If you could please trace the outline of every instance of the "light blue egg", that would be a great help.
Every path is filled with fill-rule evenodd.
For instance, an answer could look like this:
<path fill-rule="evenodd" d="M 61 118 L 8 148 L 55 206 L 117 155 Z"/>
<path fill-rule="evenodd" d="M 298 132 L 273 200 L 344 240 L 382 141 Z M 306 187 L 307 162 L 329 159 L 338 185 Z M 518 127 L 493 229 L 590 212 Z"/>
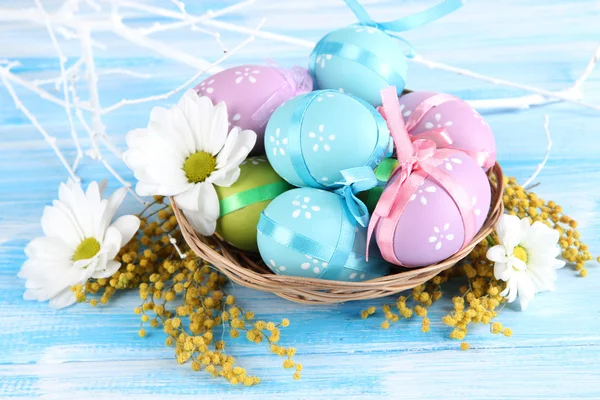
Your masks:
<path fill-rule="evenodd" d="M 374 244 L 370 247 L 369 262 L 365 260 L 366 238 L 366 228 L 358 225 L 348 212 L 342 197 L 332 192 L 311 188 L 298 188 L 281 194 L 268 205 L 261 216 L 258 227 L 258 245 L 261 256 L 266 264 L 274 273 L 278 274 L 343 281 L 362 281 L 384 276 L 389 272 L 389 264 L 385 262 Z"/>
<path fill-rule="evenodd" d="M 332 189 L 340 187 L 334 183 L 342 180 L 341 170 L 355 167 L 368 166 L 374 169 L 391 149 L 390 135 L 386 122 L 376 109 L 361 99 L 332 90 L 321 90 L 298 96 L 286 102 L 273 113 L 268 123 L 265 134 L 265 149 L 270 163 L 277 173 L 289 183 L 296 186 Z"/>
<path fill-rule="evenodd" d="M 381 105 L 380 90 L 390 86 L 395 86 L 400 96 L 405 86 L 407 67 L 407 59 L 404 54 L 403 43 L 397 39 L 374 27 L 359 25 L 352 25 L 329 33 L 318 42 L 311 55 L 309 67 L 316 89 L 335 89 L 358 96 L 375 106 Z"/>

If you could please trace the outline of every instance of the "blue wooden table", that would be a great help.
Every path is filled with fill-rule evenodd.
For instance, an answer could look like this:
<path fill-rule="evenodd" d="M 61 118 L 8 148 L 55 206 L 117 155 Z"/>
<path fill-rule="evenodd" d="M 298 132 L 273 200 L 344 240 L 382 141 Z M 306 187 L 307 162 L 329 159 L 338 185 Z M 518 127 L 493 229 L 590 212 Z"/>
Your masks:
<path fill-rule="evenodd" d="M 511 306 L 504 309 L 498 320 L 515 331 L 511 339 L 491 334 L 486 326 L 473 329 L 468 338 L 472 350 L 459 351 L 459 343 L 448 338 L 449 330 L 440 320 L 452 307 L 448 300 L 439 301 L 431 310 L 431 333 L 421 333 L 419 320 L 398 323 L 385 332 L 377 318 L 360 320 L 360 309 L 393 301 L 386 299 L 323 307 L 308 307 L 288 302 L 270 294 L 233 286 L 240 304 L 265 319 L 290 318 L 291 326 L 283 331 L 282 344 L 298 347 L 297 360 L 305 365 L 301 381 L 292 381 L 290 370 L 281 369 L 281 359 L 240 338 L 228 348 L 247 369 L 263 379 L 257 388 L 234 387 L 175 363 L 172 349 L 163 346 L 164 336 L 157 330 L 144 339 L 138 338 L 139 318 L 131 312 L 138 303 L 137 293 L 121 294 L 109 306 L 94 308 L 82 304 L 56 312 L 46 305 L 22 300 L 24 282 L 15 276 L 25 258 L 22 250 L 28 241 L 42 233 L 39 222 L 44 206 L 57 196 L 57 185 L 68 176 L 47 144 L 13 103 L 6 89 L 0 85 L 0 397 L 87 398 L 214 398 L 241 399 L 286 398 L 527 399 L 600 398 L 600 270 L 591 262 L 587 279 L 579 278 L 571 268 L 560 269 L 557 291 L 538 295 L 525 313 Z M 566 88 L 580 74 L 600 40 L 600 3 L 592 0 L 473 0 L 455 14 L 405 35 L 425 57 L 478 72 L 552 90 Z M 545 113 L 549 115 L 554 145 L 549 163 L 540 175 L 537 193 L 562 205 L 567 213 L 579 221 L 582 235 L 594 254 L 600 253 L 600 171 L 599 112 L 562 103 L 520 111 L 485 113 L 497 137 L 498 157 L 507 173 L 525 180 L 544 156 L 546 141 L 542 127 Z M 113 74 L 102 77 L 101 102 L 106 106 L 124 98 L 164 93 L 192 76 L 195 69 L 128 45 L 105 33 L 98 39 L 111 46 L 97 52 L 98 69 L 125 67 L 153 75 L 149 80 Z M 264 30 L 316 42 L 324 33 L 354 20 L 341 0 L 265 0 L 219 20 L 252 27 L 263 17 L 267 17 Z M 24 66 L 12 70 L 24 78 L 57 75 L 59 66 L 46 32 L 38 25 L 0 21 L 0 59 L 20 60 Z M 444 91 L 469 99 L 517 96 L 525 93 L 412 64 L 408 87 Z M 310 49 L 301 45 L 260 38 L 227 61 L 227 65 L 261 61 L 270 56 L 282 65 L 305 64 Z M 75 155 L 64 110 L 19 87 L 18 94 L 72 160 Z M 108 133 L 122 149 L 126 131 L 145 125 L 152 105 L 173 103 L 169 100 L 125 107 L 105 118 Z M 214 61 L 221 51 L 212 38 L 187 29 L 164 33 L 173 46 Z M 385 20 L 423 8 L 419 1 L 365 1 L 373 17 Z M 85 181 L 110 177 L 101 165 L 85 157 L 79 172 Z M 600 70 L 595 71 L 584 86 L 587 101 L 600 105 Z M 212 0 L 188 4 L 190 15 L 233 2 Z M 27 6 L 26 1 L 1 1 L 0 10 Z M 223 41 L 233 47 L 240 35 L 223 31 Z M 63 48 L 68 58 L 78 53 L 77 41 Z M 133 177 L 123 164 L 113 160 L 115 167 L 129 179 Z M 154 20 L 134 18 L 129 22 L 150 25 Z M 128 202 L 128 210 L 135 211 L 135 201 Z M 58 2 L 44 1 L 51 10 Z M 111 190 L 119 186 L 113 178 Z"/>

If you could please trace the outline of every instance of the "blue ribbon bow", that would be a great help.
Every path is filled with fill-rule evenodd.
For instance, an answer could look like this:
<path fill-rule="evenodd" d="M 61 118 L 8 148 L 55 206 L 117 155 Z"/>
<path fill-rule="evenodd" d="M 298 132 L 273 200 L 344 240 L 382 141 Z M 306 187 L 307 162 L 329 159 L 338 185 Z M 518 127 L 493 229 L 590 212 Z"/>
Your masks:
<path fill-rule="evenodd" d="M 366 205 L 360 199 L 356 197 L 357 193 L 371 189 L 377 185 L 378 181 L 373 170 L 369 167 L 365 166 L 343 170 L 341 173 L 344 179 L 334 184 L 343 186 L 333 191 L 344 198 L 345 204 L 347 209 L 355 220 L 363 227 L 367 227 L 369 220 L 369 213 Z"/>
<path fill-rule="evenodd" d="M 389 34 L 389 32 L 400 32 L 410 30 L 416 28 L 443 17 L 462 7 L 466 0 L 446 0 L 432 7 L 418 13 L 409 16 L 386 22 L 377 22 L 371 19 L 365 9 L 361 6 L 357 0 L 344 0 L 349 7 L 358 19 L 360 24 L 377 28 Z"/>

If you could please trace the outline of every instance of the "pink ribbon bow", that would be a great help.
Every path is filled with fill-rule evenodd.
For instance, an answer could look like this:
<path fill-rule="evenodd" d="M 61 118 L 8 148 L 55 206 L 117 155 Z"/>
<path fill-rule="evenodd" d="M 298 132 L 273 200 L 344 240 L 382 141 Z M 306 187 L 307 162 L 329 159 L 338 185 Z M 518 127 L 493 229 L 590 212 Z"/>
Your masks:
<path fill-rule="evenodd" d="M 437 167 L 449 157 L 458 151 L 452 148 L 438 148 L 435 141 L 421 136 L 411 139 L 401 114 L 398 98 L 394 86 L 381 90 L 382 104 L 381 110 L 386 120 L 396 147 L 397 157 L 399 164 L 390 177 L 389 183 L 378 202 L 369 224 L 366 243 L 370 243 L 371 236 L 377 225 L 380 224 L 377 240 L 382 256 L 388 261 L 398 265 L 402 265 L 395 255 L 394 248 L 394 233 L 400 217 L 404 211 L 412 195 L 428 176 L 432 178 L 448 193 L 455 203 L 461 215 L 465 230 L 463 246 L 471 240 L 476 233 L 476 218 L 470 198 L 465 189 L 451 176 Z M 442 128 L 430 134 L 440 140 L 447 136 Z"/>
<path fill-rule="evenodd" d="M 494 165 L 495 152 L 477 151 L 459 148 L 453 145 L 453 141 L 444 127 L 440 128 L 434 128 L 424 132 L 410 135 L 412 141 L 423 139 L 427 139 L 432 141 L 436 144 L 438 148 L 446 148 L 454 150 L 458 150 L 467 154 L 477 162 L 483 168 L 487 170 Z M 450 101 L 460 100 L 453 96 L 446 94 L 437 94 L 428 98 L 418 105 L 408 118 L 406 122 L 406 129 L 410 134 L 419 122 L 420 122 L 427 112 L 433 108 Z M 378 109 L 382 115 L 386 118 L 385 110 L 381 106 Z"/>

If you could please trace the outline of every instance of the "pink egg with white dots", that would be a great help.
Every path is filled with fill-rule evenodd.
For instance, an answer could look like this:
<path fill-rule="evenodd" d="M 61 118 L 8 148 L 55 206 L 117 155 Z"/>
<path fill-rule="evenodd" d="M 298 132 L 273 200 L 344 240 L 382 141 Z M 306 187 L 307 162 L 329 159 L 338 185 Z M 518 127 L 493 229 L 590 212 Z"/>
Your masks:
<path fill-rule="evenodd" d="M 493 132 L 483 117 L 466 102 L 451 96 L 452 100 L 446 101 L 430 109 L 423 115 L 413 129 L 409 129 L 409 134 L 417 136 L 433 129 L 444 128 L 453 142 L 450 146 L 458 149 L 467 151 L 478 163 L 486 171 L 494 165 L 496 158 L 496 147 Z M 415 110 L 421 103 L 439 94 L 431 91 L 415 91 L 399 97 L 400 105 L 405 122 L 414 117 Z"/>
<path fill-rule="evenodd" d="M 312 81 L 307 70 L 297 67 L 286 69 L 272 66 L 250 65 L 242 65 L 224 70 L 209 77 L 196 86 L 195 89 L 199 95 L 209 97 L 214 104 L 224 102 L 228 109 L 229 125 L 251 130 L 257 133 L 257 140 L 251 155 L 264 154 L 264 132 L 269 118 L 275 109 L 288 100 L 300 94 L 312 91 Z"/>
<path fill-rule="evenodd" d="M 402 265 L 408 267 L 420 267 L 438 263 L 457 253 L 462 247 L 465 236 L 465 230 L 460 212 L 456 204 L 448 192 L 428 175 L 421 185 L 410 195 L 409 200 L 404 210 L 394 222 L 395 228 L 393 234 L 393 252 Z M 491 200 L 491 192 L 488 178 L 484 172 L 474 160 L 464 153 L 456 152 L 447 157 L 437 168 L 442 170 L 451 176 L 464 188 L 473 207 L 476 221 L 476 234 L 483 225 L 487 217 Z M 380 233 L 382 225 L 380 221 L 375 231 L 377 241 L 380 246 Z M 469 236 L 467 242 L 473 239 Z"/>

